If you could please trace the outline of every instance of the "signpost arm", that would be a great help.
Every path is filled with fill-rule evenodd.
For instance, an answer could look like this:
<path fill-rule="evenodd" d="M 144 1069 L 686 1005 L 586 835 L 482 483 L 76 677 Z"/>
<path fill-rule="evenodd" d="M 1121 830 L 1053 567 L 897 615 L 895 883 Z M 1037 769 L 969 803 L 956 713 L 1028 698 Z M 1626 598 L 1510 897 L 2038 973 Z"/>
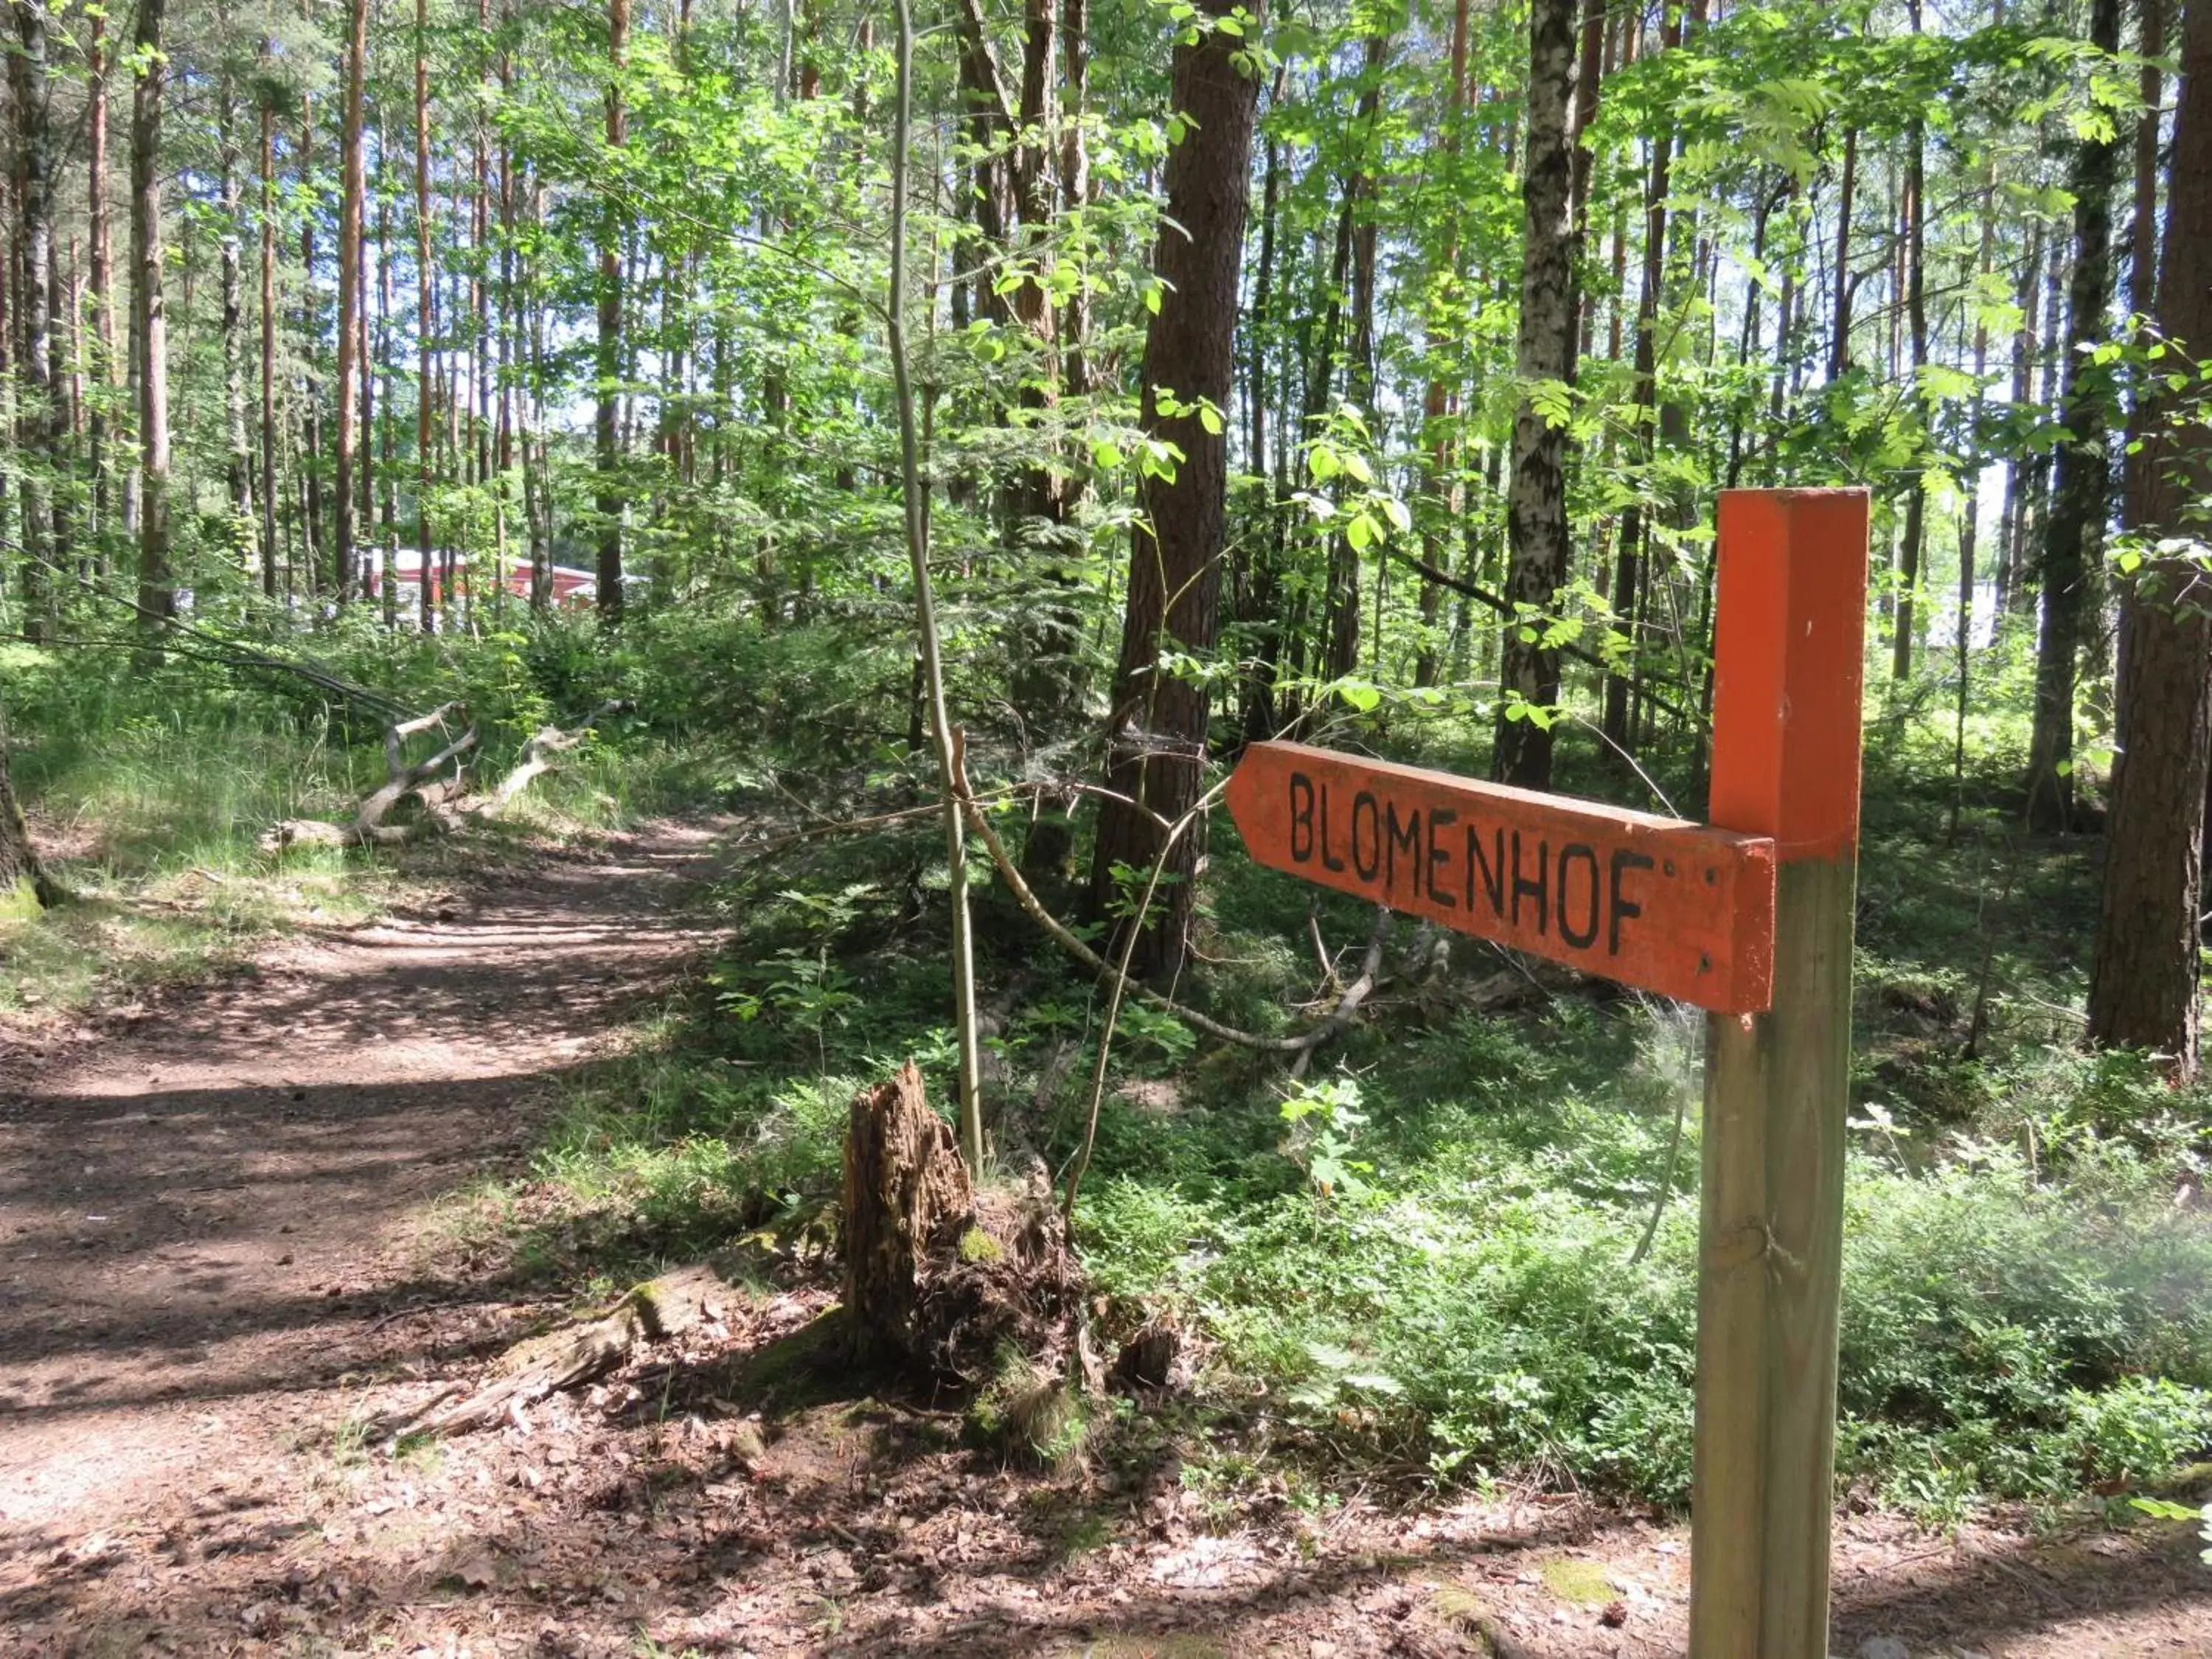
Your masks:
<path fill-rule="evenodd" d="M 1720 828 L 1773 837 L 1778 861 L 1771 1008 L 1760 1015 L 1709 1015 L 1703 1147 L 1691 1624 L 1691 1659 L 1821 1659 L 1826 1647 L 1858 799 L 1868 505 L 1863 490 L 1741 490 L 1720 496 L 1711 821 Z"/>

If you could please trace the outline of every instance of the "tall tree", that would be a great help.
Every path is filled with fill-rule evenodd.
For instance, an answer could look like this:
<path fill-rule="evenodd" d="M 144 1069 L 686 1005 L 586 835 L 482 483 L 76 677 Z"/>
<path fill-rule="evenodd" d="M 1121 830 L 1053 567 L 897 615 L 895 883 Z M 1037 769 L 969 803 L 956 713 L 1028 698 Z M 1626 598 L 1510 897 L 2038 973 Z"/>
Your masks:
<path fill-rule="evenodd" d="M 599 612 L 605 622 L 619 623 L 623 610 L 623 500 L 620 479 L 619 422 L 623 367 L 623 305 L 622 258 L 627 221 L 620 204 L 620 182 L 609 181 L 603 209 L 598 289 L 598 398 L 595 431 L 599 524 L 597 574 Z M 608 0 L 608 76 L 605 97 L 605 142 L 610 151 L 619 151 L 626 144 L 627 113 L 623 82 L 630 20 L 630 0 Z"/>
<path fill-rule="evenodd" d="M 1901 253 L 1905 275 L 1905 306 L 1911 353 L 1912 403 L 1918 412 L 1923 434 L 1930 422 L 1931 404 L 1926 391 L 1929 343 L 1925 289 L 1925 124 L 1917 114 L 1909 123 L 1902 195 L 1904 219 Z M 1917 590 L 1921 580 L 1927 517 L 1925 465 L 1917 465 L 1910 484 L 1900 552 L 1893 644 L 1893 678 L 1905 679 L 1911 672 L 1915 640 Z M 1914 36 L 1919 35 L 1923 24 L 1920 0 L 1909 0 L 1908 11 Z"/>
<path fill-rule="evenodd" d="M 1429 375 L 1423 404 L 1422 491 L 1426 499 L 1421 525 L 1423 561 L 1432 569 L 1440 569 L 1449 558 L 1443 545 L 1447 523 L 1458 516 L 1459 493 L 1449 477 L 1457 446 L 1451 417 L 1457 394 L 1445 363 L 1455 345 L 1439 313 L 1459 274 L 1462 220 L 1460 185 L 1456 176 L 1467 93 L 1469 26 L 1469 0 L 1455 0 L 1449 50 L 1446 117 L 1441 136 L 1448 194 L 1444 212 L 1444 228 L 1437 259 L 1436 300 L 1426 325 L 1428 351 L 1436 362 Z M 1435 684 L 1440 664 L 1437 635 L 1444 591 L 1441 584 L 1425 573 L 1419 592 L 1419 614 L 1423 628 L 1413 676 L 1418 687 Z M 1255 438 L 1252 463 L 1255 470 L 1265 466 L 1263 446 Z M 1589 0 L 1589 14 L 1595 18 L 1603 0 Z"/>
<path fill-rule="evenodd" d="M 416 540 L 418 555 L 418 622 L 424 633 L 431 630 L 434 613 L 432 572 L 433 532 L 428 501 L 434 477 L 432 453 L 434 343 L 430 325 L 434 305 L 434 271 L 431 246 L 428 0 L 416 0 L 415 12 L 414 112 L 417 303 Z"/>
<path fill-rule="evenodd" d="M 1575 0 L 1533 0 L 1530 15 L 1530 77 L 1523 183 L 1524 253 L 1516 372 L 1522 392 L 1515 416 L 1507 520 L 1510 555 L 1505 596 L 1516 613 L 1507 619 L 1500 674 L 1504 701 L 1498 722 L 1492 772 L 1498 781 L 1535 789 L 1550 787 L 1553 750 L 1549 710 L 1560 698 L 1559 654 L 1542 622 L 1516 626 L 1520 617 L 1547 617 L 1565 580 L 1571 549 L 1565 498 L 1565 430 L 1557 399 L 1572 375 L 1577 320 L 1572 272 L 1572 114 L 1577 28 Z M 1656 141 L 1662 157 L 1669 140 Z"/>
<path fill-rule="evenodd" d="M 92 379 L 100 395 L 112 391 L 118 367 L 114 324 L 115 289 L 109 204 L 109 64 L 106 53 L 106 16 L 101 8 L 88 19 L 87 52 L 88 94 L 87 125 L 88 138 L 87 192 L 90 301 L 95 319 Z M 98 542 L 97 564 L 101 575 L 106 575 L 112 495 L 109 398 L 97 394 L 92 398 L 88 425 L 88 458 L 92 478 L 93 532 Z"/>
<path fill-rule="evenodd" d="M 137 348 L 141 491 L 138 515 L 140 619 L 143 629 L 156 630 L 177 611 L 171 561 L 167 337 L 163 277 L 165 255 L 161 205 L 162 114 L 168 64 L 163 47 L 166 0 L 140 0 L 133 38 L 137 74 L 131 140 L 133 331 Z"/>
<path fill-rule="evenodd" d="M 1173 651 L 1209 653 L 1216 641 L 1226 501 L 1228 447 L 1218 413 L 1231 399 L 1238 291 L 1258 88 L 1244 40 L 1213 25 L 1240 8 L 1239 0 L 1200 0 L 1197 37 L 1176 47 L 1170 107 L 1180 137 L 1166 161 L 1166 207 L 1153 258 L 1162 301 L 1149 326 L 1142 368 L 1141 426 L 1150 437 L 1176 445 L 1183 458 L 1170 477 L 1147 477 L 1140 489 L 1143 518 L 1133 533 L 1124 620 L 1108 731 L 1107 787 L 1115 795 L 1102 809 L 1091 882 L 1092 908 L 1103 914 L 1119 891 L 1119 868 L 1163 866 L 1170 878 L 1130 958 L 1139 972 L 1178 969 L 1188 951 L 1200 845 L 1194 826 L 1168 847 L 1165 830 L 1195 807 L 1207 752 L 1208 696 L 1203 685 L 1162 671 L 1162 659 Z M 1175 398 L 1172 414 L 1160 406 L 1163 392 Z"/>
<path fill-rule="evenodd" d="M 2165 556 L 2139 566 L 2123 596 L 2118 744 L 2102 899 L 2088 1007 L 2088 1036 L 2098 1043 L 2157 1050 L 2185 1077 L 2195 1074 L 2199 1057 L 2200 925 L 2206 777 L 2212 764 L 2212 579 L 2194 558 Z M 2181 87 L 2174 131 L 2169 205 L 2155 307 L 2165 371 L 2212 357 L 2212 0 L 2191 0 L 2185 13 Z M 2145 410 L 2141 441 L 2127 459 L 2127 520 L 2141 535 L 2203 543 L 2212 531 L 2212 432 L 2198 383 L 2175 393 L 2159 383 Z"/>
<path fill-rule="evenodd" d="M 276 501 L 277 421 L 276 393 L 277 214 L 276 202 L 275 97 L 265 82 L 273 59 L 273 41 L 264 36 L 259 59 L 264 82 L 258 101 L 259 137 L 259 483 L 261 579 L 264 598 L 274 600 L 278 592 L 278 524 Z"/>
<path fill-rule="evenodd" d="M 351 0 L 340 144 L 342 172 L 338 259 L 337 384 L 336 398 L 335 505 L 335 577 L 337 601 L 343 605 L 353 597 L 358 576 L 356 451 L 361 364 L 362 275 L 366 181 L 363 125 L 368 42 L 368 0 Z"/>
<path fill-rule="evenodd" d="M 1657 356 L 1669 228 L 1668 204 L 1674 134 L 1665 125 L 1653 138 L 1645 194 L 1645 228 L 1634 349 L 1631 443 L 1641 463 L 1644 484 L 1622 514 L 1608 598 L 1617 626 L 1636 644 L 1644 638 L 1640 610 L 1650 513 L 1645 501 L 1656 451 Z M 1605 684 L 1601 730 L 1609 758 L 1622 760 L 1632 753 L 1636 733 L 1630 728 L 1638 665 L 1632 653 L 1623 668 L 1607 675 Z M 1662 7 L 1661 41 L 1663 51 L 1672 52 L 1681 44 L 1681 9 L 1670 2 Z"/>
<path fill-rule="evenodd" d="M 58 159 L 51 116 L 49 40 L 46 0 L 12 0 L 18 52 L 13 57 L 19 159 L 21 280 L 18 293 L 21 341 L 21 395 L 27 404 L 21 427 L 31 452 L 21 471 L 24 632 L 40 641 L 52 632 L 53 576 L 64 551 L 52 531 L 57 483 L 68 462 L 68 416 L 55 362 L 54 227 Z"/>
<path fill-rule="evenodd" d="M 2108 449 L 2112 373 L 2092 355 L 2105 337 L 2111 294 L 2111 205 L 2116 175 L 2117 137 L 2110 124 L 2081 139 L 2073 166 L 2075 259 L 2069 289 L 2061 418 L 2065 434 L 2059 442 L 2040 568 L 2042 605 L 2027 787 L 2028 823 L 2038 831 L 2063 830 L 2074 823 L 2073 735 L 2078 666 L 2091 591 L 2090 565 L 2102 556 L 2111 457 Z M 2091 0 L 2089 44 L 2107 54 L 2118 51 L 2120 0 Z"/>
<path fill-rule="evenodd" d="M 226 5 L 216 6 L 218 66 L 216 77 L 217 160 L 222 219 L 218 228 L 221 290 L 221 323 L 227 490 L 236 547 L 249 580 L 254 573 L 258 533 L 252 494 L 252 465 L 243 376 L 245 349 L 240 226 L 242 219 L 241 158 L 237 131 L 237 93 L 230 21 Z"/>

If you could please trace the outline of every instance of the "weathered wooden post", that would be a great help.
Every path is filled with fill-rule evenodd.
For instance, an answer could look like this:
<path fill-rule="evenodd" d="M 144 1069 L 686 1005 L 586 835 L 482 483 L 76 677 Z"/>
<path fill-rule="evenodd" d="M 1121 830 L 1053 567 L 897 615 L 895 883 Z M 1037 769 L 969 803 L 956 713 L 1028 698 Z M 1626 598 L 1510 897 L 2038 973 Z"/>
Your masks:
<path fill-rule="evenodd" d="M 1691 1659 L 1820 1659 L 1826 1653 L 1857 821 L 1868 496 L 1855 490 L 1730 490 L 1720 497 L 1711 823 L 1694 823 L 1285 743 L 1254 744 L 1230 781 L 1226 801 L 1255 860 L 1299 877 L 1709 1010 L 1699 1273 Z"/>
<path fill-rule="evenodd" d="M 1709 1014 L 1703 1150 L 1690 1655 L 1692 1659 L 1820 1659 L 1826 1648 L 1856 863 L 1861 761 L 1861 695 L 1868 538 L 1868 496 L 1855 490 L 1729 491 L 1720 497 L 1711 822 L 1723 829 L 1771 838 L 1778 860 L 1771 1000 L 1765 1012 Z"/>

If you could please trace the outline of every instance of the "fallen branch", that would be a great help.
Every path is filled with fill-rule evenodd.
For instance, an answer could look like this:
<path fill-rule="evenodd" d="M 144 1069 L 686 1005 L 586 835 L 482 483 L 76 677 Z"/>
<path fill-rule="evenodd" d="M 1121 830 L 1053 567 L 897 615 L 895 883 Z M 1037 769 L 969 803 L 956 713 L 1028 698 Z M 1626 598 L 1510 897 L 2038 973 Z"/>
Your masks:
<path fill-rule="evenodd" d="M 407 1437 L 451 1434 L 489 1425 L 552 1394 L 584 1386 L 615 1372 L 644 1343 L 681 1336 L 711 1318 L 719 1318 L 731 1302 L 744 1296 L 733 1274 L 712 1261 L 674 1271 L 633 1287 L 609 1313 L 515 1344 L 500 1362 L 506 1375 L 447 1407 L 454 1390 L 443 1391 L 407 1417 L 383 1426 L 387 1449 Z"/>
<path fill-rule="evenodd" d="M 505 777 L 478 810 L 484 816 L 495 816 L 539 775 L 553 768 L 553 757 L 574 748 L 590 736 L 599 720 L 613 714 L 628 712 L 635 706 L 626 699 L 610 699 L 598 706 L 576 729 L 568 732 L 550 725 L 540 728 L 529 740 L 522 759 Z"/>
<path fill-rule="evenodd" d="M 1378 905 L 1359 975 L 1338 1000 L 1335 1006 L 1310 1034 L 1316 1042 L 1299 1053 L 1293 1062 L 1290 1076 L 1294 1079 L 1304 1078 L 1316 1047 L 1343 1030 L 1380 981 L 1382 963 L 1393 914 L 1386 906 Z"/>
<path fill-rule="evenodd" d="M 404 758 L 409 739 L 446 726 L 449 716 L 466 717 L 465 705 L 450 702 L 427 715 L 389 725 L 385 734 L 387 781 L 363 799 L 349 823 L 308 819 L 284 820 L 270 826 L 259 841 L 264 852 L 278 852 L 301 846 L 349 847 L 400 845 L 452 829 L 465 817 L 496 817 L 536 778 L 553 768 L 555 757 L 584 742 L 603 717 L 633 707 L 624 700 L 609 700 L 592 711 L 584 724 L 569 732 L 548 725 L 528 740 L 522 758 L 488 795 L 475 795 L 462 758 L 479 748 L 479 730 L 474 723 L 424 761 L 410 764 Z M 403 825 L 387 825 L 384 820 L 399 803 L 411 796 L 424 808 L 423 817 Z"/>

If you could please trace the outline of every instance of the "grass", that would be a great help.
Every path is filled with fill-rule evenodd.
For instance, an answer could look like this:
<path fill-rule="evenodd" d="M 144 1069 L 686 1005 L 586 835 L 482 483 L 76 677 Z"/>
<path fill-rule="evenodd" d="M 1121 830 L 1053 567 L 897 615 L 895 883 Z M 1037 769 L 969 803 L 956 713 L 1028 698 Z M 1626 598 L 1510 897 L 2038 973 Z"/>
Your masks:
<path fill-rule="evenodd" d="M 1174 1021 L 1126 1018 L 1112 1082 L 1170 1081 L 1176 1107 L 1161 1110 L 1158 1087 L 1109 1091 L 1079 1230 L 1087 1271 L 1114 1309 L 1173 1308 L 1212 1345 L 1200 1399 L 1217 1425 L 1187 1447 L 1187 1478 L 1222 1487 L 1352 1462 L 1437 1483 L 1570 1482 L 1674 1508 L 1690 1481 L 1700 1021 L 1646 999 L 1565 1000 L 1510 1017 L 1463 1012 L 1455 994 L 1499 965 L 1489 946 L 1455 939 L 1452 973 L 1418 998 L 1386 1000 L 1302 1090 L 1243 1051 L 1202 1051 Z M 2002 1498 L 2063 1506 L 2094 1486 L 2145 1487 L 2212 1441 L 2212 1219 L 2174 1197 L 2204 1175 L 2208 1096 L 2168 1090 L 2134 1056 L 2089 1056 L 2075 1048 L 2095 880 L 2094 842 L 2022 839 L 1995 807 L 1968 811 L 1948 840 L 1948 732 L 1908 720 L 1878 733 L 1869 753 L 1861 921 L 1840 1445 L 1841 1477 L 1875 1501 L 1940 1523 Z M 823 1224 L 849 1094 L 910 1053 L 923 1058 L 934 1099 L 951 1098 L 939 914 L 925 879 L 930 852 L 918 832 L 797 848 L 735 878 L 720 899 L 733 933 L 695 1000 L 669 1011 L 629 1057 L 576 1088 L 529 1182 L 529 1238 L 550 1272 L 608 1251 L 644 1257 L 699 1249 L 738 1230 Z M 1068 1079 L 1087 1076 L 1098 1008 L 990 890 L 979 913 L 985 983 L 1020 987 L 993 1036 L 997 1144 L 1066 1160 L 1083 1117 Z M 1360 908 L 1254 869 L 1225 830 L 1212 847 L 1206 969 L 1182 988 L 1224 1019 L 1270 1030 L 1311 992 L 1306 916 L 1336 942 L 1364 934 Z M 1987 758 L 1967 777 L 1969 799 L 2002 800 L 2009 769 Z"/>
<path fill-rule="evenodd" d="M 1407 1482 L 1573 1484 L 1669 1508 L 1689 1485 L 1700 1021 L 1650 1000 L 1568 997 L 1507 1016 L 1469 1009 L 1463 992 L 1502 964 L 1490 946 L 1455 939 L 1449 970 L 1417 990 L 1394 985 L 1297 1089 L 1264 1057 L 1201 1047 L 1173 1019 L 1125 1010 L 1078 1234 L 1105 1328 L 1164 1307 L 1201 1335 L 1211 1363 L 1175 1421 L 1187 1475 L 1230 1511 L 1249 1483 L 1275 1480 L 1320 1500 L 1348 1463 Z M 1942 1523 L 2001 1498 L 2063 1507 L 2094 1489 L 2157 1490 L 2176 1466 L 2212 1450 L 2212 1217 L 2176 1195 L 2204 1188 L 2212 1093 L 2171 1090 L 2137 1059 L 2075 1048 L 2097 883 L 2094 841 L 2021 836 L 2005 807 L 2021 735 L 2002 688 L 1972 732 L 1965 812 L 1951 836 L 1948 726 L 1907 692 L 1870 725 L 1861 889 L 1839 1453 L 1842 1476 L 1872 1500 Z M 953 1056 L 933 829 L 923 823 L 790 845 L 733 875 L 715 898 L 730 937 L 700 985 L 637 1026 L 627 1050 L 574 1077 L 526 1175 L 465 1194 L 447 1218 L 477 1254 L 590 1296 L 762 1231 L 810 1253 L 832 1241 L 840 1141 L 851 1094 L 913 1055 L 939 1102 L 951 1099 Z M 252 940 L 305 917 L 365 915 L 404 873 L 378 857 L 261 860 L 251 836 L 269 817 L 337 810 L 381 763 L 340 732 L 218 697 L 157 716 L 117 704 L 46 726 L 21 753 L 21 779 L 86 902 L 4 935 L 11 996 L 70 1004 L 239 958 Z M 1080 1135 L 1100 1007 L 996 889 L 978 897 L 982 980 L 996 991 L 988 1103 L 998 1146 L 1062 1167 Z M 1362 907 L 1255 868 L 1220 823 L 1203 896 L 1205 963 L 1180 993 L 1247 1029 L 1283 1030 L 1314 991 L 1308 927 L 1340 945 L 1365 936 Z M 574 758 L 473 856 L 605 830 L 678 803 L 726 797 L 767 764 L 720 750 L 667 706 Z M 526 664 L 475 667 L 525 726 L 552 684 L 645 672 L 572 653 L 553 637 Z M 805 696 L 839 707 L 838 665 L 795 634 L 743 659 L 785 675 L 770 722 L 805 724 Z M 635 648 L 672 660 L 711 658 L 722 636 L 678 628 Z M 1467 768 L 1462 733 L 1436 728 L 1424 758 Z"/>
<path fill-rule="evenodd" d="M 386 774 L 380 733 L 343 723 L 326 707 L 295 705 L 218 682 L 180 665 L 108 675 L 17 645 L 0 647 L 0 678 L 13 721 L 9 766 L 45 862 L 71 901 L 46 911 L 11 906 L 0 915 L 0 1016 L 32 1022 L 139 1000 L 162 988 L 235 971 L 272 935 L 367 923 L 406 892 L 475 866 L 526 857 L 547 845 L 617 830 L 645 818 L 721 799 L 729 781 L 697 743 L 618 730 L 568 755 L 496 822 L 471 826 L 465 847 L 434 840 L 400 851 L 299 848 L 276 856 L 257 845 L 270 823 L 295 817 L 343 818 Z M 496 776 L 520 732 L 493 729 L 484 772 Z"/>

